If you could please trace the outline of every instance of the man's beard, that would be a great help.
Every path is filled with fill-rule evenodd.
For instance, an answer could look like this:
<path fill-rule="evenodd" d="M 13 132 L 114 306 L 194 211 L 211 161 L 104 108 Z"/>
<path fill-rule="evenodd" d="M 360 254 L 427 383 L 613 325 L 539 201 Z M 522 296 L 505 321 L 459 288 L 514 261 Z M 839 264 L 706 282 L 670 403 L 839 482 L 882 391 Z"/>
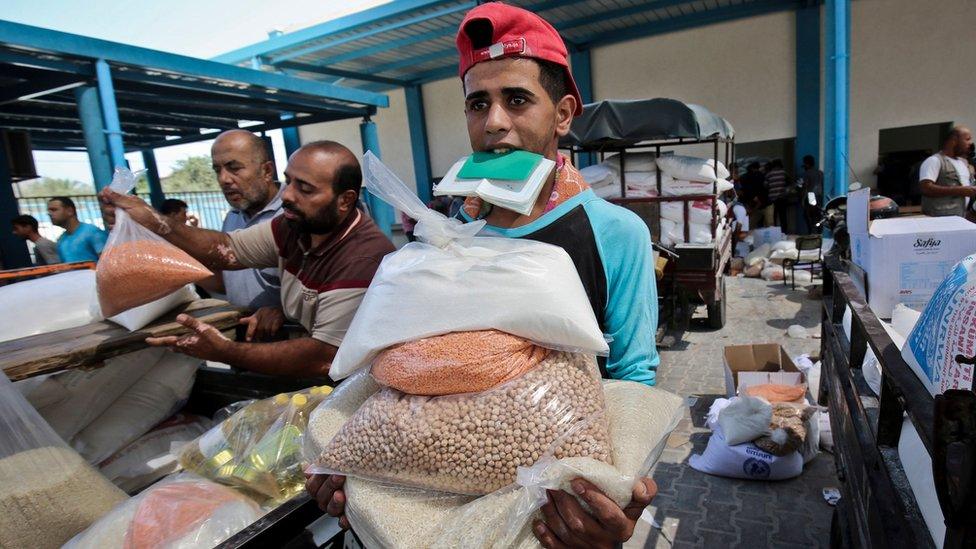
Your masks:
<path fill-rule="evenodd" d="M 337 201 L 333 201 L 330 205 L 322 210 L 315 216 L 310 218 L 293 206 L 289 204 L 283 204 L 283 208 L 299 216 L 298 219 L 286 219 L 289 225 L 300 232 L 319 235 L 326 234 L 332 232 L 340 223 Z"/>

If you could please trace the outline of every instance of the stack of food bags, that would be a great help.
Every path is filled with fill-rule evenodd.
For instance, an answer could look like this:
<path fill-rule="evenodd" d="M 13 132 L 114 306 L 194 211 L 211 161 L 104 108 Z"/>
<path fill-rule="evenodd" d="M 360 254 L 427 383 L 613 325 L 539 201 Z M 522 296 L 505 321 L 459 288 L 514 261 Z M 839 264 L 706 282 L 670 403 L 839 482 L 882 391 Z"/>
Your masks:
<path fill-rule="evenodd" d="M 460 546 L 506 540 L 514 544 L 545 499 L 544 487 L 558 487 L 579 476 L 588 478 L 625 505 L 637 476 L 649 470 L 660 451 L 659 445 L 680 416 L 681 400 L 635 383 L 622 382 L 632 390 L 655 394 L 648 402 L 654 410 L 641 418 L 660 429 L 640 432 L 641 460 L 630 459 L 628 471 L 615 469 L 614 418 L 599 377 L 595 356 L 608 350 L 571 260 L 562 249 L 537 242 L 474 236 L 484 224 L 463 225 L 426 209 L 378 160 L 368 154 L 364 162 L 367 189 L 419 221 L 415 234 L 421 239 L 384 259 L 332 365 L 330 376 L 339 379 L 356 373 L 313 413 L 310 423 L 311 472 L 347 474 L 347 513 L 355 530 L 371 546 Z M 457 529 L 455 520 L 472 511 L 483 525 L 477 538 L 471 538 L 471 528 Z M 387 313 L 394 308 L 402 313 L 394 319 Z M 380 509 L 372 506 L 375 501 L 387 501 Z"/>

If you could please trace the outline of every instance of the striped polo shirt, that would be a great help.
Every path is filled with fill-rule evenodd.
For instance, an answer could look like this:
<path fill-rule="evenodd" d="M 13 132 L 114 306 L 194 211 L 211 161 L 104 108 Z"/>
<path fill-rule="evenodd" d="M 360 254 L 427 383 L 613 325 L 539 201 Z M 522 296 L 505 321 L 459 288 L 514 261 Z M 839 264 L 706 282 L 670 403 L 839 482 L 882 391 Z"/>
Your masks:
<path fill-rule="evenodd" d="M 366 213 L 357 208 L 329 236 L 327 240 L 315 248 L 311 248 L 309 235 L 298 232 L 282 217 L 230 233 L 231 247 L 239 263 L 246 268 L 278 267 L 281 273 L 281 303 L 285 315 L 305 327 L 313 338 L 336 347 L 340 344 L 383 257 L 395 249 L 392 243 L 378 228 Z"/>

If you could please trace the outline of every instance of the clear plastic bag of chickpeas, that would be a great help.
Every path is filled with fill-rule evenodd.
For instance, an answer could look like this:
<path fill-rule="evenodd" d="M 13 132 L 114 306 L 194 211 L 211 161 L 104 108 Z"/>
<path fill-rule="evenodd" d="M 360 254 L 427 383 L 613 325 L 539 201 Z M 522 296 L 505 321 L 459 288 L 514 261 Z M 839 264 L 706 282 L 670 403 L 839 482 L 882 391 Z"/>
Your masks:
<path fill-rule="evenodd" d="M 411 395 L 380 384 L 379 390 L 363 402 L 337 433 L 317 433 L 314 416 L 310 429 L 311 441 L 319 440 L 319 451 L 308 472 L 343 474 L 419 488 L 468 495 L 488 494 L 515 482 L 518 468 L 531 466 L 546 455 L 557 458 L 586 457 L 608 463 L 613 461 L 602 388 L 595 358 L 591 355 L 553 351 L 520 376 L 481 392 L 433 396 Z"/>
<path fill-rule="evenodd" d="M 229 416 L 196 439 L 178 450 L 179 464 L 186 470 L 219 483 L 237 488 L 267 506 L 274 506 L 284 502 L 302 491 L 305 482 L 304 469 L 307 464 L 304 458 L 303 449 L 309 415 L 332 391 L 331 387 L 321 386 L 290 393 L 283 393 L 271 398 L 249 402 L 244 405 L 232 405 Z M 218 412 L 217 417 L 225 414 Z"/>

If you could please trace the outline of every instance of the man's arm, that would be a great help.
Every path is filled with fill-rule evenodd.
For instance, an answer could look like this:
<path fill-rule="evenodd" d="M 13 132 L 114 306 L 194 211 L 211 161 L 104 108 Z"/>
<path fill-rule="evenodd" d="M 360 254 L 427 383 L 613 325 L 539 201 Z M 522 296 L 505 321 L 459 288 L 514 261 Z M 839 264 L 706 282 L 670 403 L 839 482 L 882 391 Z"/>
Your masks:
<path fill-rule="evenodd" d="M 972 186 L 957 186 L 953 187 L 937 185 L 933 180 L 926 179 L 921 181 L 921 191 L 924 196 L 935 197 L 976 197 L 976 187 Z"/>
<path fill-rule="evenodd" d="M 180 248 L 211 269 L 235 270 L 247 267 L 239 263 L 232 247 L 230 237 L 225 233 L 193 227 L 186 224 L 173 223 L 166 217 L 160 214 L 138 197 L 131 195 L 123 195 L 106 188 L 99 195 L 101 199 L 123 210 L 136 222 Z"/>
<path fill-rule="evenodd" d="M 191 330 L 189 334 L 181 336 L 170 336 L 145 339 L 149 345 L 168 347 L 177 352 L 198 358 L 222 362 L 257 373 L 298 377 L 316 377 L 326 375 L 337 350 L 336 347 L 308 337 L 270 343 L 252 343 L 236 342 L 226 338 L 217 328 L 182 313 L 175 320 Z"/>

